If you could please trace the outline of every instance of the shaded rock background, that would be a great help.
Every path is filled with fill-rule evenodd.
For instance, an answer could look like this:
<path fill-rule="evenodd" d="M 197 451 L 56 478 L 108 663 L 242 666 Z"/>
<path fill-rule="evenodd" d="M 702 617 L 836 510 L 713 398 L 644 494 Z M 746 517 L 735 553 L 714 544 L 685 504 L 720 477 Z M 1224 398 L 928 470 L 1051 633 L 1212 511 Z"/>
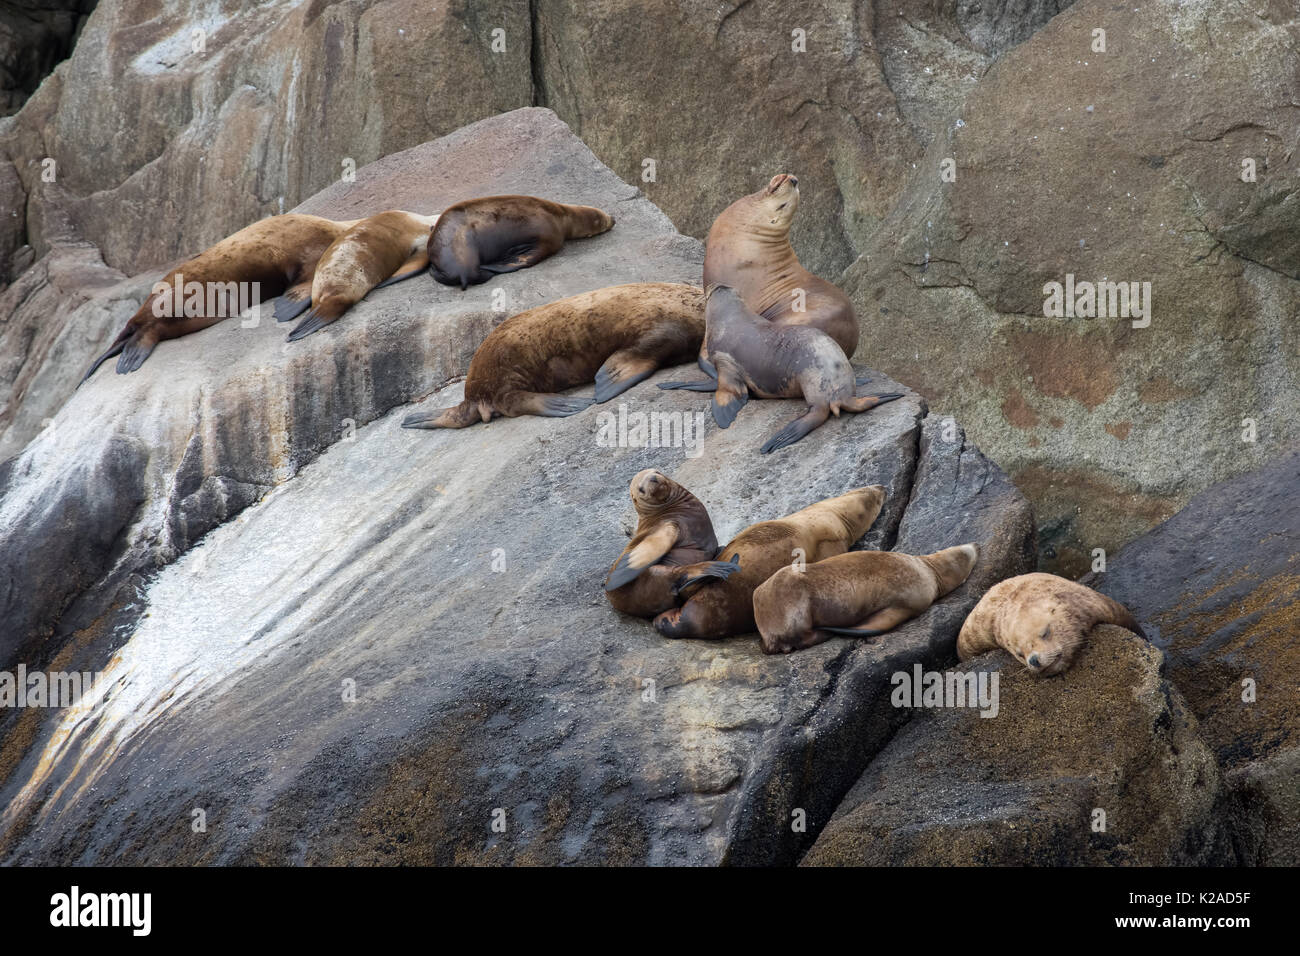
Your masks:
<path fill-rule="evenodd" d="M 7 116 L 17 111 L 58 63 L 67 58 L 88 15 L 95 7 L 97 0 L 8 0 L 0 10 L 0 116 Z"/>

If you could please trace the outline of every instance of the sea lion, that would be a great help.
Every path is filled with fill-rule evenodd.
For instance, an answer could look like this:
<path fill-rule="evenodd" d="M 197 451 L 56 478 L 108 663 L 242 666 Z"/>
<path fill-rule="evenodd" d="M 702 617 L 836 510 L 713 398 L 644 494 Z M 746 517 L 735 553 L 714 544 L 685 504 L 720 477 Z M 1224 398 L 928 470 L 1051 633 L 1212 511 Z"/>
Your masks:
<path fill-rule="evenodd" d="M 717 283 L 735 288 L 749 308 L 775 324 L 812 326 L 828 334 L 850 358 L 859 344 L 859 326 L 851 301 L 841 290 L 802 267 L 789 241 L 789 230 L 799 202 L 798 179 L 790 174 L 777 174 L 764 189 L 733 202 L 715 220 L 708 234 L 703 272 L 704 287 Z"/>
<path fill-rule="evenodd" d="M 446 208 L 428 237 L 427 251 L 431 273 L 438 282 L 467 289 L 468 285 L 486 282 L 494 276 L 533 266 L 560 250 L 566 240 L 594 236 L 611 229 L 615 222 L 610 215 L 595 207 L 559 203 L 531 196 L 503 195 L 466 200 Z"/>
<path fill-rule="evenodd" d="M 312 282 L 305 290 L 301 284 L 285 292 L 277 302 L 274 311 L 277 321 L 289 321 L 310 307 L 306 317 L 288 334 L 288 341 L 298 340 L 334 321 L 373 289 L 382 288 L 419 274 L 428 267 L 427 239 L 438 218 L 399 210 L 390 210 L 362 219 L 333 241 L 317 262 Z"/>
<path fill-rule="evenodd" d="M 458 406 L 408 415 L 401 426 L 415 428 L 461 428 L 499 416 L 537 415 L 562 418 L 614 397 L 664 366 L 688 361 L 695 353 L 703 336 L 703 291 L 693 286 L 671 283 L 634 283 L 595 290 L 558 300 L 510 317 L 488 335 L 471 360 L 466 378 L 464 399 Z M 554 393 L 594 380 L 596 385 L 594 398 L 565 397 Z"/>
<path fill-rule="evenodd" d="M 964 622 L 958 636 L 957 649 L 959 659 L 964 661 L 1000 646 L 1018 659 L 1035 675 L 1048 676 L 1060 673 L 1069 667 L 1089 631 L 1097 624 L 1114 624 L 1128 629 L 1145 638 L 1145 632 L 1127 608 L 1112 599 L 1081 584 L 1048 573 L 1029 573 L 1004 580 L 988 590 Z"/>
<path fill-rule="evenodd" d="M 965 581 L 978 559 L 978 546 L 966 544 L 919 556 L 894 552 L 862 551 L 849 552 L 801 567 L 784 566 L 756 589 L 753 598 L 755 618 L 765 653 L 787 653 L 819 644 L 835 635 L 866 637 L 880 635 L 918 615 Z"/>
<path fill-rule="evenodd" d="M 121 353 L 116 369 L 120 375 L 138 370 L 159 342 L 200 330 L 238 313 L 236 300 L 242 298 L 239 284 L 258 283 L 257 293 L 263 302 L 288 290 L 310 290 L 316 264 L 328 246 L 360 220 L 336 221 L 310 215 L 291 213 L 266 218 L 242 229 L 170 271 L 156 286 L 106 352 L 97 358 L 83 378 L 83 384 L 106 359 Z M 196 300 L 188 292 L 192 285 L 201 293 Z"/>
<path fill-rule="evenodd" d="M 682 566 L 698 565 L 692 580 L 702 576 L 725 578 L 736 570 L 736 565 L 712 560 L 719 549 L 713 526 L 704 505 L 681 485 L 654 469 L 640 471 L 632 480 L 629 490 L 638 518 L 636 532 L 612 567 L 605 583 L 606 596 L 613 607 L 622 613 L 650 618 L 677 605 L 677 591 L 695 581 L 682 578 Z"/>
<path fill-rule="evenodd" d="M 712 407 L 714 420 L 722 428 L 728 428 L 751 394 L 760 398 L 802 398 L 809 404 L 806 412 L 776 433 L 760 448 L 766 454 L 795 443 L 839 412 L 860 413 L 901 397 L 902 393 L 856 396 L 856 376 L 842 349 L 822 330 L 805 325 L 772 323 L 750 310 L 735 289 L 721 284 L 708 288 L 705 311 L 705 345 L 717 374 Z M 662 383 L 664 388 L 678 383 Z"/>
<path fill-rule="evenodd" d="M 754 590 L 781 568 L 800 558 L 809 563 L 841 554 L 866 533 L 877 518 L 885 499 L 885 487 L 874 484 L 816 503 L 780 519 L 761 522 L 747 528 L 718 552 L 718 557 L 740 565 L 726 580 L 702 579 L 694 582 L 698 564 L 682 568 L 683 584 L 678 588 L 679 596 L 690 590 L 682 606 L 658 614 L 653 624 L 664 637 L 716 639 L 755 631 Z"/>

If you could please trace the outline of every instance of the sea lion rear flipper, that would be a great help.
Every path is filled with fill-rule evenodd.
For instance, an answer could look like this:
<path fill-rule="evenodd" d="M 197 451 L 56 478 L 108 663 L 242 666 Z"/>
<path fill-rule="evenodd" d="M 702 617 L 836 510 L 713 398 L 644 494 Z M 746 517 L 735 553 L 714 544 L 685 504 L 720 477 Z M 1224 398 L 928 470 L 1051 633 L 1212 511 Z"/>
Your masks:
<path fill-rule="evenodd" d="M 424 413 L 413 413 L 406 416 L 401 423 L 401 427 L 406 428 L 431 429 L 446 428 L 463 428 L 482 420 L 476 404 L 466 401 L 456 406 L 439 409 Z"/>
<path fill-rule="evenodd" d="M 428 268 L 429 262 L 427 251 L 423 249 L 413 255 L 404 263 L 389 277 L 376 285 L 373 289 L 381 289 L 421 274 Z"/>
<path fill-rule="evenodd" d="M 273 316 L 277 322 L 287 322 L 296 318 L 311 306 L 311 292 L 312 282 L 310 279 L 304 282 L 300 282 L 287 289 L 275 302 L 273 309 Z"/>
<path fill-rule="evenodd" d="M 156 342 L 148 341 L 141 341 L 138 333 L 124 342 L 116 368 L 117 374 L 126 374 L 138 370 L 154 349 Z"/>
<path fill-rule="evenodd" d="M 856 396 L 840 405 L 841 410 L 852 413 L 862 413 L 878 406 L 904 397 L 904 393 L 886 393 L 879 395 Z"/>
<path fill-rule="evenodd" d="M 644 570 L 659 561 L 669 552 L 679 536 L 678 528 L 672 522 L 666 522 L 635 546 L 625 552 L 611 571 L 605 583 L 605 591 L 612 591 L 635 580 Z"/>
<path fill-rule="evenodd" d="M 594 403 L 594 399 L 576 396 L 569 397 L 551 393 L 531 392 L 516 392 L 502 397 L 497 406 L 499 411 L 511 417 L 526 414 L 530 414 L 545 417 L 567 417 L 587 409 Z"/>
<path fill-rule="evenodd" d="M 111 345 L 109 349 L 96 358 L 89 369 L 77 385 L 78 388 L 87 381 L 100 366 L 104 362 L 108 359 L 121 353 L 123 349 L 126 339 L 126 331 Z"/>
<path fill-rule="evenodd" d="M 328 300 L 315 304 L 305 317 L 288 335 L 286 341 L 297 341 L 323 328 L 337 319 L 347 308 L 352 303 L 342 304 Z"/>
<path fill-rule="evenodd" d="M 638 355 L 630 350 L 621 350 L 611 355 L 596 373 L 594 399 L 596 403 L 603 403 L 613 398 L 647 378 L 656 370 L 657 366 L 654 360 Z"/>
<path fill-rule="evenodd" d="M 840 627 L 818 626 L 816 630 L 852 637 L 869 637 L 882 635 L 915 616 L 915 612 L 909 608 L 898 606 L 889 606 L 875 612 L 855 627 Z"/>
<path fill-rule="evenodd" d="M 673 596 L 677 596 L 687 589 L 695 585 L 711 579 L 726 580 L 740 568 L 739 557 L 738 553 L 733 555 L 730 561 L 716 561 L 703 562 L 690 566 L 689 576 L 679 579 L 672 589 Z"/>
<path fill-rule="evenodd" d="M 666 390 L 677 389 L 704 392 L 712 392 L 717 389 L 717 385 L 716 381 L 710 379 L 701 381 L 671 381 L 658 383 L 658 388 Z"/>
<path fill-rule="evenodd" d="M 828 405 L 827 406 L 810 407 L 806 413 L 788 424 L 770 438 L 760 449 L 761 453 L 766 454 L 796 443 L 827 420 L 830 414 Z"/>
<path fill-rule="evenodd" d="M 867 384 L 872 380 L 872 376 L 870 372 L 863 370 L 855 370 L 855 386 L 862 386 Z"/>
<path fill-rule="evenodd" d="M 717 386 L 712 404 L 713 418 L 720 428 L 728 428 L 734 421 L 740 409 L 745 405 L 749 398 L 747 385 L 741 371 L 729 357 L 721 355 L 714 361 L 718 372 Z"/>

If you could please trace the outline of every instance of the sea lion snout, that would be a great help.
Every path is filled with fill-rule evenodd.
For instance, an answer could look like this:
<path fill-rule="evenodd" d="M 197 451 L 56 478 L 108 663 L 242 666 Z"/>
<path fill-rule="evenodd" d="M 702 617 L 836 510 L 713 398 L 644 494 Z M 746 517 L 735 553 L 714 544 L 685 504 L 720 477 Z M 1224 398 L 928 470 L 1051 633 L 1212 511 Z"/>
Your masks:
<path fill-rule="evenodd" d="M 639 501 L 652 504 L 659 503 L 667 498 L 671 489 L 670 479 L 655 469 L 646 469 L 634 476 L 630 485 L 630 495 L 634 502 Z"/>
<path fill-rule="evenodd" d="M 778 174 L 769 181 L 767 192 L 771 195 L 775 195 L 780 189 L 788 184 L 790 188 L 797 188 L 798 184 L 797 178 L 790 174 Z"/>

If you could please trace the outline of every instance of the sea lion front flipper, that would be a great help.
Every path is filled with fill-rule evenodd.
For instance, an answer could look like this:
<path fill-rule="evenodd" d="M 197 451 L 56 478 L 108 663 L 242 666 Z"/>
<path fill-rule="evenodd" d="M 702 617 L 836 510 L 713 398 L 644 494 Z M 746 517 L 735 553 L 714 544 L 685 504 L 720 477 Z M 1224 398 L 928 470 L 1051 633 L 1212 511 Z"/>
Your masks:
<path fill-rule="evenodd" d="M 690 576 L 681 579 L 673 586 L 672 592 L 675 597 L 690 587 L 708 580 L 726 580 L 740 568 L 739 557 L 738 553 L 733 555 L 730 561 L 716 561 L 703 562 L 690 566 Z"/>
<path fill-rule="evenodd" d="M 470 402 L 463 402 L 459 405 L 423 413 L 413 413 L 406 416 L 401 423 L 401 427 L 422 429 L 461 428 L 477 423 L 481 418 L 477 405 Z"/>
<path fill-rule="evenodd" d="M 647 378 L 656 370 L 657 364 L 652 360 L 629 350 L 620 350 L 609 356 L 596 373 L 594 399 L 596 403 L 603 403 L 613 398 Z"/>
<path fill-rule="evenodd" d="M 610 573 L 605 584 L 605 591 L 612 591 L 636 579 L 643 571 L 663 558 L 672 548 L 679 536 L 679 531 L 675 524 L 667 521 L 636 545 L 624 553 Z"/>
<path fill-rule="evenodd" d="M 546 250 L 541 244 L 523 244 L 511 248 L 501 260 L 480 264 L 479 268 L 481 272 L 496 274 L 504 274 L 530 267 L 547 258 L 552 252 Z"/>
<path fill-rule="evenodd" d="M 854 627 L 840 627 L 818 626 L 816 630 L 852 637 L 870 637 L 882 635 L 915 616 L 915 612 L 911 609 L 899 606 L 890 606 L 875 612 L 862 622 Z"/>
<path fill-rule="evenodd" d="M 720 428 L 728 428 L 734 421 L 740 409 L 745 405 L 749 398 L 747 384 L 738 366 L 727 356 L 719 355 L 715 363 L 718 373 L 717 386 L 712 404 L 713 418 Z"/>
<path fill-rule="evenodd" d="M 841 410 L 852 413 L 859 413 L 864 412 L 884 404 L 904 397 L 904 393 L 887 393 L 880 395 L 856 396 L 840 405 Z"/>
<path fill-rule="evenodd" d="M 702 371 L 712 379 L 716 380 L 718 376 L 717 368 L 702 352 L 697 358 L 697 365 Z"/>
<path fill-rule="evenodd" d="M 792 445 L 823 424 L 830 416 L 829 406 L 809 407 L 806 413 L 788 424 L 774 435 L 759 450 L 765 454 Z"/>
<path fill-rule="evenodd" d="M 717 388 L 717 381 L 709 379 L 701 381 L 671 381 L 658 383 L 658 388 L 666 390 L 677 389 L 704 392 L 714 392 Z"/>
<path fill-rule="evenodd" d="M 117 374 L 126 374 L 138 370 L 151 353 L 157 343 L 154 341 L 142 340 L 138 333 L 124 342 L 116 368 Z"/>
<path fill-rule="evenodd" d="M 381 289 L 421 274 L 429 267 L 428 250 L 422 249 L 413 255 L 404 263 L 389 277 L 376 285 L 373 289 Z"/>
<path fill-rule="evenodd" d="M 286 322 L 295 319 L 311 306 L 311 300 L 312 278 L 292 286 L 276 299 L 273 309 L 273 316 L 277 322 Z"/>

